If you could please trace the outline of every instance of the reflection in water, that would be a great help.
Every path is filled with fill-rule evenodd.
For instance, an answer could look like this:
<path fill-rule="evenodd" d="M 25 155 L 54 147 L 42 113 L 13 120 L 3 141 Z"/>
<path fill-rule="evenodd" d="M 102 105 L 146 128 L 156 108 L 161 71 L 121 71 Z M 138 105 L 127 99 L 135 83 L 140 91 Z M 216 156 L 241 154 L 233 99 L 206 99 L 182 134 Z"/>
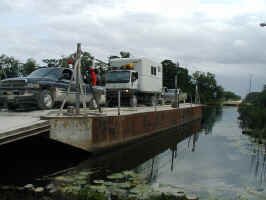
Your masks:
<path fill-rule="evenodd" d="M 192 133 L 194 134 L 190 134 L 186 137 L 185 138 L 184 136 L 182 140 L 178 140 L 178 142 L 169 147 L 166 151 L 160 154 L 155 155 L 154 157 L 144 163 L 139 165 L 136 169 L 136 171 L 146 177 L 147 181 L 152 184 L 156 181 L 159 175 L 159 172 L 161 168 L 169 167 L 170 171 L 172 172 L 174 171 L 176 162 L 174 161 L 183 155 L 187 152 L 194 152 L 196 148 L 196 144 L 200 135 L 197 133 Z"/>
<path fill-rule="evenodd" d="M 257 183 L 258 186 L 262 186 L 265 181 L 266 181 L 265 176 L 266 178 L 266 168 L 265 170 L 266 162 L 266 145 L 264 144 L 253 144 L 251 148 L 251 162 L 250 169 L 256 179 Z"/>
<path fill-rule="evenodd" d="M 196 132 L 200 129 L 200 120 L 199 120 L 178 128 L 174 128 L 157 134 L 149 138 L 141 140 L 133 144 L 124 146 L 124 147 L 110 151 L 100 155 L 92 155 L 85 152 L 57 142 L 51 141 L 44 137 L 33 137 L 29 139 L 20 141 L 13 144 L 0 147 L 1 166 L 0 164 L 0 185 L 7 184 L 24 185 L 28 183 L 34 183 L 43 176 L 49 176 L 60 171 L 64 171 L 68 169 L 80 170 L 81 169 L 97 169 L 98 173 L 94 174 L 95 177 L 100 176 L 104 176 L 113 172 L 118 172 L 123 170 L 132 169 L 147 161 L 152 160 L 151 165 L 150 164 L 146 174 L 150 181 L 155 180 L 157 177 L 158 168 L 156 155 L 160 154 Z"/>
<path fill-rule="evenodd" d="M 222 114 L 222 106 L 211 106 L 209 107 L 205 107 L 205 109 L 203 111 L 202 127 L 205 132 L 205 134 L 208 134 L 212 132 L 212 129 L 213 127 L 216 122 L 221 120 Z"/>
<path fill-rule="evenodd" d="M 101 176 L 106 175 L 110 173 L 119 172 L 125 170 L 129 170 L 137 168 L 136 171 L 140 172 L 151 182 L 156 179 L 158 175 L 159 163 L 158 155 L 166 151 L 177 147 L 177 144 L 187 138 L 192 136 L 200 130 L 201 124 L 200 120 L 198 120 L 187 124 L 187 125 L 161 132 L 149 138 L 144 139 L 139 141 L 138 142 L 105 154 L 101 155 L 92 155 L 86 160 L 79 164 L 76 168 L 77 170 L 82 169 L 101 169 L 99 175 Z M 142 163 L 146 163 L 139 167 Z M 195 143 L 195 140 L 192 141 Z"/>
<path fill-rule="evenodd" d="M 160 174 L 160 169 L 167 167 L 172 172 L 174 171 L 176 163 L 175 160 L 181 158 L 185 158 L 184 156 L 186 152 L 195 152 L 196 148 L 196 145 L 199 138 L 199 130 L 200 126 L 199 126 L 198 122 L 194 122 L 188 126 L 186 126 L 186 129 L 183 129 L 183 133 L 180 132 L 176 133 L 184 136 L 179 140 L 177 140 L 163 152 L 160 154 L 156 154 L 155 156 L 144 163 L 139 165 L 135 170 L 139 173 L 146 177 L 147 181 L 152 184 L 152 183 L 157 182 L 156 181 Z M 195 130 L 192 133 L 191 130 Z M 190 128 L 194 127 L 194 129 Z"/>
<path fill-rule="evenodd" d="M 199 134 L 197 133 L 194 134 L 188 137 L 187 142 L 187 146 L 186 151 L 190 151 L 191 149 L 191 152 L 194 152 L 196 147 L 196 143 L 199 137 Z M 172 154 L 171 161 L 171 171 L 173 171 L 174 167 L 174 159 L 176 159 L 179 152 L 178 151 L 179 147 L 178 149 L 179 144 L 174 145 L 171 149 Z M 191 145 L 191 141 L 192 139 L 192 143 Z"/>

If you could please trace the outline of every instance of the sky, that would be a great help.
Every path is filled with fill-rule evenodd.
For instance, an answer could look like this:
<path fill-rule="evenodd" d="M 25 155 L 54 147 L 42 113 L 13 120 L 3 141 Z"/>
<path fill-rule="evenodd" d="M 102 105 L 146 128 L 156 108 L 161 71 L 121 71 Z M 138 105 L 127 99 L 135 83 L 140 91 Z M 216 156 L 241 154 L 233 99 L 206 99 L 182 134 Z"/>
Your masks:
<path fill-rule="evenodd" d="M 171 59 L 175 62 L 178 61 L 192 72 L 197 70 L 214 73 L 219 83 L 227 90 L 231 90 L 243 96 L 248 92 L 250 76 L 252 79 L 252 91 L 261 90 L 266 81 L 266 28 L 259 27 L 259 23 L 266 21 L 266 0 L 152 0 L 56 0 L 0 0 L 0 54 L 5 54 L 19 59 L 23 62 L 28 58 L 35 58 L 40 64 L 42 59 L 60 57 L 74 52 L 76 48 L 76 43 L 81 42 L 83 50 L 87 51 L 97 58 L 105 60 L 111 55 L 117 55 L 122 50 L 129 51 L 133 57 L 147 57 L 159 62 L 165 59 Z"/>

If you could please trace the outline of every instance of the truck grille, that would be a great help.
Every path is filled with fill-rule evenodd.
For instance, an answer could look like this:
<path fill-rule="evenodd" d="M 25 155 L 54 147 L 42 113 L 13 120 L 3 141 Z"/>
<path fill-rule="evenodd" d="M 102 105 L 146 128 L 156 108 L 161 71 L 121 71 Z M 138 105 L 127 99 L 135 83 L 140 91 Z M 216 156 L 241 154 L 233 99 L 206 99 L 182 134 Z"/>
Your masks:
<path fill-rule="evenodd" d="M 25 87 L 26 83 L 26 81 L 24 80 L 6 80 L 8 81 L 4 81 L 1 83 L 1 87 L 6 88 L 20 88 Z"/>

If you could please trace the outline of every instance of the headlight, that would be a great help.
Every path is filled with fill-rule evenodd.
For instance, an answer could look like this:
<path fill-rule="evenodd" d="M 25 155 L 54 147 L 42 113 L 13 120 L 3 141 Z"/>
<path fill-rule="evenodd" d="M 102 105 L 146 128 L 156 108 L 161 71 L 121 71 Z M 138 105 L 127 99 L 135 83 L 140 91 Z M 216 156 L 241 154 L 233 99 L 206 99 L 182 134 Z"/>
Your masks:
<path fill-rule="evenodd" d="M 41 86 L 37 83 L 27 83 L 26 87 L 29 88 L 39 88 Z"/>

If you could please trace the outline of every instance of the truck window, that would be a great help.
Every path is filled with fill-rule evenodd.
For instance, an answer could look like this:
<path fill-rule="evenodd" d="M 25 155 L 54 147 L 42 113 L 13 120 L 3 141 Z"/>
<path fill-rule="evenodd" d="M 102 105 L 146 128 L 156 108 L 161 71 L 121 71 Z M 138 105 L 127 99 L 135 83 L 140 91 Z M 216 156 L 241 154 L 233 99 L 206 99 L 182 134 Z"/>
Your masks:
<path fill-rule="evenodd" d="M 152 66 L 151 67 L 151 75 L 155 75 L 155 77 L 157 73 L 156 72 L 156 67 Z"/>
<path fill-rule="evenodd" d="M 72 71 L 68 69 L 64 69 L 62 73 L 62 79 L 69 80 L 71 80 L 72 76 Z"/>
<path fill-rule="evenodd" d="M 30 78 L 46 78 L 56 80 L 61 77 L 61 72 L 59 68 L 51 68 L 47 67 L 45 68 L 41 68 L 34 71 L 30 74 L 27 76 Z"/>
<path fill-rule="evenodd" d="M 106 77 L 106 82 L 109 83 L 128 83 L 130 79 L 130 72 L 128 71 L 110 71 L 112 72 L 107 72 Z"/>

